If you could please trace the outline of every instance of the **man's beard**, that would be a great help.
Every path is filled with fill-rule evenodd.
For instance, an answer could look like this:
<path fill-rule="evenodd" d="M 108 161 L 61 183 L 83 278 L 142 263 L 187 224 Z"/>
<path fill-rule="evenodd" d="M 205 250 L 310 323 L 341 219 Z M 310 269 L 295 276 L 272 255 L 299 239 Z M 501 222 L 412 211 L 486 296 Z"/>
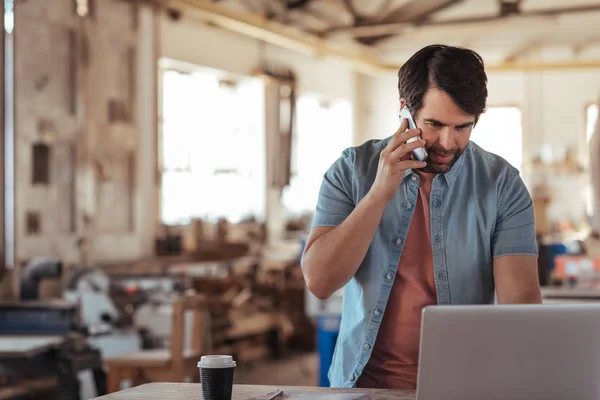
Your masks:
<path fill-rule="evenodd" d="M 435 173 L 447 173 L 458 159 L 462 153 L 464 149 L 460 149 L 446 150 L 443 147 L 434 145 L 427 149 L 428 153 L 427 164 L 422 170 L 426 172 Z M 435 154 L 441 157 L 446 157 L 451 155 L 452 157 L 449 161 L 441 163 L 436 161 L 432 159 L 432 154 Z"/>

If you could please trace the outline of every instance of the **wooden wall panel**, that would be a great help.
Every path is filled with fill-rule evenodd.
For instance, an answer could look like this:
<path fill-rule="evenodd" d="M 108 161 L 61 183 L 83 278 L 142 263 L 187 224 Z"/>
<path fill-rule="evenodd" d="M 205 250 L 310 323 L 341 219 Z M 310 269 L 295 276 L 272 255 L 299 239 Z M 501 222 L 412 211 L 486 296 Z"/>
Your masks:
<path fill-rule="evenodd" d="M 141 204 L 138 191 L 148 192 L 148 188 L 137 186 L 138 175 L 143 176 L 139 154 L 139 117 L 157 120 L 151 114 L 138 116 L 137 97 L 144 79 L 136 75 L 139 68 L 139 45 L 149 39 L 138 33 L 139 14 L 142 10 L 123 0 L 93 0 L 91 14 L 85 18 L 77 16 L 72 1 L 67 0 L 19 1 L 15 14 L 16 55 L 15 60 L 15 83 L 17 95 L 15 108 L 17 183 L 16 229 L 17 233 L 17 259 L 25 259 L 42 255 L 55 255 L 70 263 L 78 263 L 81 255 L 75 243 L 83 236 L 93 244 L 90 262 L 137 259 L 149 256 L 152 247 L 143 242 L 151 239 L 146 232 L 141 232 L 136 221 Z M 32 183 L 34 146 L 42 142 L 50 148 L 48 183 Z M 155 53 L 148 57 L 145 62 L 156 63 Z M 147 210 L 155 210 L 150 202 Z M 149 158 L 142 157 L 146 166 Z"/>

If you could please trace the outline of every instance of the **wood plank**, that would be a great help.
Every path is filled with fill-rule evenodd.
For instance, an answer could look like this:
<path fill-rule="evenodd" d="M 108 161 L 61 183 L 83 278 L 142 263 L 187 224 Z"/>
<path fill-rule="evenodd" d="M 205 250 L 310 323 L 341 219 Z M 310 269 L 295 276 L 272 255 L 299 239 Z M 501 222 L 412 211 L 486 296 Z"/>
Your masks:
<path fill-rule="evenodd" d="M 11 400 L 23 396 L 30 396 L 39 392 L 46 392 L 57 389 L 59 386 L 58 378 L 54 377 L 43 377 L 45 378 L 28 379 L 20 383 L 0 387 L 0 400 Z"/>
<path fill-rule="evenodd" d="M 313 387 L 287 386 L 280 387 L 272 386 L 250 385 L 234 385 L 232 400 L 247 400 L 252 397 L 263 395 L 279 389 L 289 393 L 295 392 L 334 393 L 366 393 L 370 395 L 372 400 L 415 400 L 416 396 L 414 391 L 380 389 L 340 389 Z M 200 398 L 201 390 L 201 384 L 179 383 L 152 383 L 143 385 L 97 398 L 103 400 L 162 400 L 166 399 L 173 400 L 183 400 Z M 285 400 L 285 395 L 280 399 Z"/>
<path fill-rule="evenodd" d="M 233 324 L 231 328 L 227 330 L 227 338 L 233 340 L 266 333 L 278 327 L 278 320 L 277 315 L 270 313 L 256 313 L 256 314 L 240 319 L 234 317 L 232 322 Z"/>
<path fill-rule="evenodd" d="M 247 347 L 237 351 L 238 356 L 237 357 L 239 364 L 255 361 L 267 359 L 271 353 L 269 346 L 262 344 L 264 345 L 255 345 L 251 347 Z"/>

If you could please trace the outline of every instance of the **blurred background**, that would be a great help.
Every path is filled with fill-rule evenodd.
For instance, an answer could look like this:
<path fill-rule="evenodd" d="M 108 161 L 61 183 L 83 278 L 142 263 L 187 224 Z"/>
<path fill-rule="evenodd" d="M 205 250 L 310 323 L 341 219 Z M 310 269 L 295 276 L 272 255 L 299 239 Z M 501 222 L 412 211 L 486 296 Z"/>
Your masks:
<path fill-rule="evenodd" d="M 0 253 L 5 261 L 0 267 L 0 398 L 88 398 L 149 381 L 198 381 L 197 362 L 202 354 L 232 354 L 237 362 L 236 383 L 328 386 L 326 375 L 339 327 L 341 292 L 322 302 L 307 292 L 298 261 L 310 226 L 323 174 L 345 148 L 390 135 L 398 129 L 397 69 L 420 47 L 440 43 L 471 47 L 484 57 L 489 80 L 488 109 L 473 132 L 472 140 L 517 166 L 534 200 L 540 253 L 539 268 L 545 303 L 600 300 L 596 271 L 600 270 L 599 204 L 600 194 L 600 135 L 598 123 L 600 76 L 600 1 L 580 0 L 3 0 L 4 28 L 0 42 L 2 88 L 0 174 L 4 183 L 0 200 Z"/>

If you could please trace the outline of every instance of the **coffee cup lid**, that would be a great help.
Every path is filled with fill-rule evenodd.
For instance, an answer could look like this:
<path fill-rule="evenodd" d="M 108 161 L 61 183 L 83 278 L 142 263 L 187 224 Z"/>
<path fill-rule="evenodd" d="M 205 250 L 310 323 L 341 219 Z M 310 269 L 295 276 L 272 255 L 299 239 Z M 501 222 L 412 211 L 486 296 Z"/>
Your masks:
<path fill-rule="evenodd" d="M 206 356 L 202 356 L 200 360 L 197 365 L 200 368 L 226 368 L 235 367 L 236 364 L 231 355 L 208 355 Z"/>

